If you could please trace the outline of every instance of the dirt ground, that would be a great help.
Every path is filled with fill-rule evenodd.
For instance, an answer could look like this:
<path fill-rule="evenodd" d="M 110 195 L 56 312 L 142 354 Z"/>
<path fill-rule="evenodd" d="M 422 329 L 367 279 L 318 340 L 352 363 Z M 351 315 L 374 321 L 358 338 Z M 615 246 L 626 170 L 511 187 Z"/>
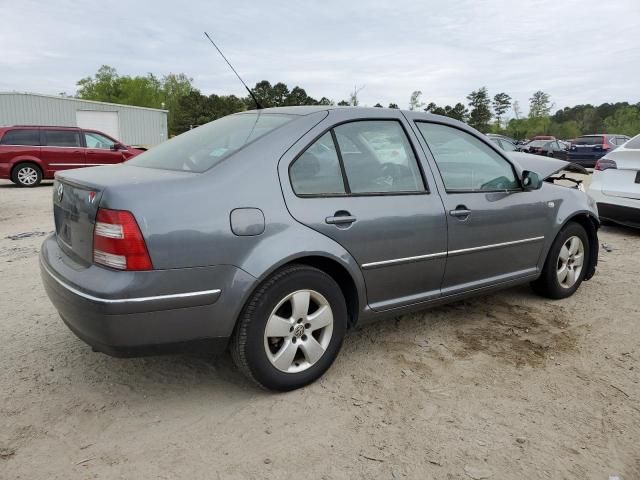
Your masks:
<path fill-rule="evenodd" d="M 336 363 L 320 381 L 302 390 L 277 395 L 256 389 L 237 373 L 227 355 L 216 359 L 190 355 L 118 360 L 92 351 L 63 325 L 41 287 L 37 255 L 44 234 L 53 230 L 50 183 L 28 191 L 0 181 L 0 479 L 178 478 L 203 479 L 321 478 L 326 479 L 378 478 L 461 479 L 640 479 L 640 231 L 604 226 L 599 237 L 612 251 L 601 251 L 598 273 L 571 298 L 554 302 L 535 297 L 526 286 L 352 330 Z"/>

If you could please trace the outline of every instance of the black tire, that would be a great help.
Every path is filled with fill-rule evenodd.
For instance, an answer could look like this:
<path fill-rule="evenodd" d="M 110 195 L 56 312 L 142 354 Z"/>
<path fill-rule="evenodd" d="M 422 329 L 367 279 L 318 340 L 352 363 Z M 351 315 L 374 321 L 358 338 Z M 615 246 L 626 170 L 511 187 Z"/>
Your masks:
<path fill-rule="evenodd" d="M 250 379 L 263 388 L 280 391 L 287 391 L 299 388 L 311 383 L 323 375 L 336 358 L 341 347 L 346 332 L 348 315 L 344 296 L 339 286 L 329 275 L 318 269 L 303 265 L 291 265 L 279 270 L 261 284 L 248 300 L 239 318 L 230 346 L 233 359 L 238 368 Z M 293 293 L 307 289 L 320 293 L 327 300 L 333 315 L 333 327 L 328 344 L 322 356 L 305 370 L 293 373 L 282 371 L 275 367 L 268 358 L 265 343 L 265 330 L 271 314 L 281 301 Z M 302 348 L 298 348 L 296 356 L 303 353 Z"/>
<path fill-rule="evenodd" d="M 533 291 L 541 296 L 552 299 L 561 299 L 566 298 L 574 294 L 582 282 L 588 268 L 589 254 L 590 248 L 588 235 L 584 228 L 580 224 L 573 222 L 569 222 L 558 234 L 547 255 L 541 276 L 531 284 Z M 558 278 L 557 273 L 560 251 L 565 243 L 574 236 L 579 238 L 582 241 L 584 253 L 582 267 L 573 285 L 569 287 L 562 286 Z"/>
<path fill-rule="evenodd" d="M 42 180 L 42 171 L 38 165 L 29 162 L 25 162 L 19 164 L 12 169 L 11 180 L 20 187 L 27 188 L 31 188 L 40 184 Z M 30 172 L 29 178 L 33 178 L 33 182 L 25 182 L 25 174 Z"/>

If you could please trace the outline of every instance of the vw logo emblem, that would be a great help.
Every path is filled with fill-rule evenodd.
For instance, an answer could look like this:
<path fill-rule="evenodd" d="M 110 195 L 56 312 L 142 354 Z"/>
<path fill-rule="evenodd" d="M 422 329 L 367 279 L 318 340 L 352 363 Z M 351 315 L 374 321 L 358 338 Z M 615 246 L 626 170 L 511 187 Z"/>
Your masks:
<path fill-rule="evenodd" d="M 294 329 L 293 334 L 296 338 L 298 338 L 302 337 L 305 331 L 305 327 L 301 324 L 297 324 Z"/>
<path fill-rule="evenodd" d="M 63 186 L 64 185 L 60 183 L 57 188 L 57 199 L 59 203 L 62 199 L 64 194 Z"/>

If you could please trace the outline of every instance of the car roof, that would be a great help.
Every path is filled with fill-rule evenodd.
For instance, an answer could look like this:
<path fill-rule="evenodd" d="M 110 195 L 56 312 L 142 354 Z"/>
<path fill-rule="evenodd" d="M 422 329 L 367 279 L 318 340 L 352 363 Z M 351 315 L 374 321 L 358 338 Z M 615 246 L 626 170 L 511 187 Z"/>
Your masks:
<path fill-rule="evenodd" d="M 66 126 L 44 125 L 11 125 L 9 126 L 0 127 L 0 128 L 4 129 L 17 128 L 30 128 L 34 129 L 47 128 L 64 129 L 73 130 L 78 130 L 81 128 L 79 127 Z"/>

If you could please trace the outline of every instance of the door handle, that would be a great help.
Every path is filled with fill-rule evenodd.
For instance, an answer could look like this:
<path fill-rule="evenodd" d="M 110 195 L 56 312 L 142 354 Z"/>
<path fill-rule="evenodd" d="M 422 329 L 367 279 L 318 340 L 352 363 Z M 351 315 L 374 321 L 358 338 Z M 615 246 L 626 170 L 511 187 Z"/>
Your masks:
<path fill-rule="evenodd" d="M 449 213 L 451 216 L 463 219 L 467 217 L 471 214 L 471 210 L 469 210 L 466 206 L 462 205 L 458 205 L 455 210 L 450 210 Z"/>
<path fill-rule="evenodd" d="M 355 222 L 357 217 L 351 216 L 350 212 L 344 211 L 338 211 L 332 216 L 326 217 L 325 223 L 329 224 L 338 225 L 347 225 Z"/>

